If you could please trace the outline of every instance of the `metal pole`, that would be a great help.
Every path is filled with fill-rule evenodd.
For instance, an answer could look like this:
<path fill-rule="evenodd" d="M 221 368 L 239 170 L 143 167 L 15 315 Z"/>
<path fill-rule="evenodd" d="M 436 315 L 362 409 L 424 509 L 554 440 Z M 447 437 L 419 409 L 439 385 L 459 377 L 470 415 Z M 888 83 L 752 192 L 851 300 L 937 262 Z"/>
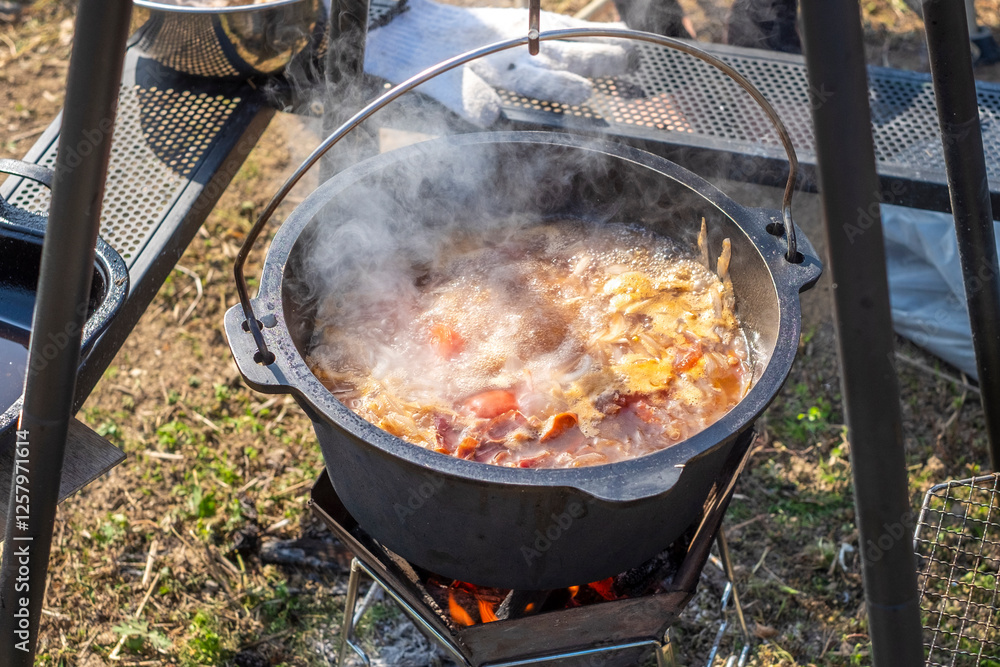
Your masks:
<path fill-rule="evenodd" d="M 68 425 L 71 416 L 83 324 L 86 317 L 104 187 L 132 5 L 131 0 L 79 0 L 53 186 L 29 350 L 24 402 L 20 418 L 0 577 L 0 666 L 13 667 L 33 665 Z"/>
<path fill-rule="evenodd" d="M 828 269 L 832 277 L 844 409 L 850 437 L 856 511 L 863 566 L 863 575 L 874 667 L 915 666 L 924 664 L 915 561 L 912 546 L 914 519 L 910 504 L 902 436 L 899 390 L 894 369 L 893 339 L 879 204 L 880 195 L 876 173 L 860 10 L 857 0 L 802 0 L 803 38 L 812 100 L 822 210 L 829 250 Z"/>
<path fill-rule="evenodd" d="M 1000 281 L 992 210 L 969 40 L 968 25 L 964 3 L 959 0 L 924 0 L 923 7 L 927 43 L 941 130 L 944 155 L 974 346 L 993 471 L 1000 470 L 1000 395 Z"/>
<path fill-rule="evenodd" d="M 328 26 L 328 43 L 325 64 L 326 96 L 324 101 L 323 134 L 328 135 L 345 121 L 364 101 L 363 86 L 365 49 L 369 16 L 369 0 L 332 0 Z M 321 163 L 320 181 L 325 181 L 352 162 L 333 155 Z M 358 152 L 378 152 L 371 145 L 371 141 L 365 142 L 358 134 L 350 140 L 354 143 L 349 151 L 356 162 Z"/>

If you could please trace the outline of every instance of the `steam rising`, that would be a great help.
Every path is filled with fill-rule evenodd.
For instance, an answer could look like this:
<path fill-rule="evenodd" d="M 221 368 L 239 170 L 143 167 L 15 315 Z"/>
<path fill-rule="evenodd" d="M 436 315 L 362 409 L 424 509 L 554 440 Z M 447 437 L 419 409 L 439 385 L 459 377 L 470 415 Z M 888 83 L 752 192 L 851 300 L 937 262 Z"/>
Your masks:
<path fill-rule="evenodd" d="M 406 157 L 358 167 L 329 185 L 330 200 L 300 236 L 291 256 L 285 295 L 297 304 L 301 329 L 312 333 L 300 342 L 300 351 L 335 374 L 369 373 L 379 385 L 379 410 L 417 415 L 414 428 L 430 434 L 421 445 L 439 445 L 453 455 L 462 455 L 453 441 L 464 399 L 491 389 L 516 392 L 517 410 L 529 418 L 515 427 L 551 435 L 555 424 L 592 439 L 613 437 L 592 427 L 604 414 L 567 394 L 566 389 L 583 384 L 587 397 L 625 395 L 628 389 L 605 371 L 615 361 L 584 353 L 579 338 L 568 337 L 559 319 L 572 320 L 552 310 L 557 296 L 531 275 L 587 273 L 594 258 L 578 241 L 613 223 L 626 223 L 636 243 L 652 244 L 649 229 L 671 237 L 666 246 L 676 258 L 690 252 L 686 265 L 699 289 L 719 282 L 710 272 L 718 269 L 724 281 L 709 303 L 715 318 L 732 317 L 732 282 L 727 278 L 729 263 L 740 265 L 738 250 L 722 240 L 720 226 L 697 227 L 703 215 L 718 216 L 718 210 L 689 188 L 601 151 L 551 144 L 539 133 L 537 140 L 439 140 L 406 148 Z M 434 365 L 426 339 L 399 343 L 408 321 L 431 332 L 439 321 L 453 322 L 459 312 L 469 330 L 493 330 L 494 355 L 481 346 L 474 357 L 458 355 Z M 621 345 L 620 355 L 641 353 L 669 364 L 687 364 L 667 342 L 628 328 L 646 305 L 626 304 L 611 286 L 602 303 L 618 298 L 622 309 L 610 333 L 595 330 L 593 338 L 632 336 L 634 341 Z M 411 125 L 423 133 L 446 135 L 455 132 L 454 118 L 410 94 L 376 115 L 395 127 Z M 560 265 L 484 270 L 484 254 L 546 245 Z M 346 82 L 337 87 L 335 100 L 312 98 L 309 106 L 326 109 L 325 134 L 336 124 L 333 111 L 346 118 L 377 92 Z M 355 165 L 372 155 L 374 130 L 361 127 L 332 149 L 338 165 Z M 707 365 L 751 367 L 746 341 L 740 333 L 733 357 L 717 350 L 707 357 Z M 629 402 L 602 404 L 602 409 L 631 411 L 617 433 L 626 444 L 643 426 Z M 709 425 L 699 415 L 693 432 L 670 421 L 659 434 L 672 443 Z M 621 275 L 638 266 L 635 252 L 601 259 Z M 452 277 L 435 286 L 443 296 L 421 312 L 415 304 L 427 306 L 426 281 L 438 280 L 444 264 Z M 403 401 L 422 402 L 431 410 L 413 410 L 387 389 L 404 383 L 409 392 Z M 405 439 L 408 426 L 394 420 L 372 420 L 368 420 Z M 707 389 L 697 387 L 676 400 L 687 406 L 698 404 Z M 349 407 L 360 408 L 357 391 L 334 390 Z M 741 397 L 747 388 L 742 379 L 721 392 Z M 492 462 L 496 449 L 464 455 Z M 558 219 L 561 227 L 572 233 L 559 239 L 550 228 Z M 717 267 L 709 265 L 710 247 L 715 258 L 725 248 Z M 470 251 L 470 244 L 486 239 L 483 251 Z M 335 377 L 321 375 L 328 387 L 339 385 Z M 338 336 L 327 337 L 326 326 L 340 328 Z M 432 369 L 419 377 L 412 372 L 414 367 Z M 308 83 L 316 72 L 306 69 L 302 81 Z M 619 459 L 587 459 L 586 465 Z"/>

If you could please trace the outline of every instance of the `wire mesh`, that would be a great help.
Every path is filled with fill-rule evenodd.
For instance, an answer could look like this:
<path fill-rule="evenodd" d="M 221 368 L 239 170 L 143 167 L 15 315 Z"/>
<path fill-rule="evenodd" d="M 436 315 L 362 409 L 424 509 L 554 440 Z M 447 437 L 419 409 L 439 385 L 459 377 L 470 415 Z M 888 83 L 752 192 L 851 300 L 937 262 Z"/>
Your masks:
<path fill-rule="evenodd" d="M 934 487 L 927 492 L 915 534 L 915 548 L 919 561 L 919 582 L 924 624 L 924 637 L 928 666 L 967 667 L 977 665 L 988 667 L 1000 667 L 1000 610 L 998 606 L 998 586 L 1000 575 L 1000 474 L 959 481 L 951 481 Z"/>

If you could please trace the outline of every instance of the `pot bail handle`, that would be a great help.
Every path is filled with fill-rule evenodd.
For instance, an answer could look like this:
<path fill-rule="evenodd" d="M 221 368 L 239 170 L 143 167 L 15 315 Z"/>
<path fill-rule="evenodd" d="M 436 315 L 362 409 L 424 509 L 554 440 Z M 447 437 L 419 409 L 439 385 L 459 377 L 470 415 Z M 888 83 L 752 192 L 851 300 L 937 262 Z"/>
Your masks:
<path fill-rule="evenodd" d="M 275 357 L 264 341 L 261 324 L 255 316 L 244 272 L 245 262 L 259 235 L 277 208 L 303 176 L 331 148 L 347 134 L 380 109 L 426 81 L 474 60 L 526 44 L 532 54 L 540 41 L 592 38 L 613 38 L 644 42 L 680 51 L 706 62 L 730 77 L 749 94 L 769 118 L 786 152 L 789 164 L 789 173 L 782 200 L 782 223 L 768 226 L 768 231 L 776 236 L 785 235 L 787 240 L 786 260 L 792 263 L 802 262 L 802 256 L 797 249 L 796 232 L 791 211 L 791 204 L 799 166 L 793 143 L 785 125 L 773 107 L 758 89 L 733 67 L 717 57 L 684 41 L 647 32 L 621 28 L 567 28 L 538 33 L 538 16 L 534 15 L 534 7 L 540 0 L 533 0 L 528 35 L 490 44 L 447 59 L 416 74 L 377 97 L 340 126 L 315 149 L 288 178 L 268 203 L 247 235 L 233 265 L 236 286 L 245 318 L 243 329 L 250 332 L 258 348 L 254 361 L 266 365 L 274 363 Z"/>
<path fill-rule="evenodd" d="M 19 160 L 4 158 L 0 160 L 0 173 L 3 173 L 31 180 L 41 184 L 47 188 L 51 189 L 52 181 L 54 173 L 51 169 L 40 165 Z"/>

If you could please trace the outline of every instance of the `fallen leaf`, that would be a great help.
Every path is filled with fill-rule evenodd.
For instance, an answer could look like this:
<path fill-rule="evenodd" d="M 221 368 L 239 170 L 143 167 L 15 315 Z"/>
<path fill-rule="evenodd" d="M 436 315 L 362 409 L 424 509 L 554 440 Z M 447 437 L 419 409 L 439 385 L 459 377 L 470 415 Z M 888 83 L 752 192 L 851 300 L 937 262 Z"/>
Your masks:
<path fill-rule="evenodd" d="M 756 623 L 754 629 L 754 633 L 757 638 L 764 640 L 770 639 L 777 636 L 780 633 L 775 628 L 758 623 Z"/>

